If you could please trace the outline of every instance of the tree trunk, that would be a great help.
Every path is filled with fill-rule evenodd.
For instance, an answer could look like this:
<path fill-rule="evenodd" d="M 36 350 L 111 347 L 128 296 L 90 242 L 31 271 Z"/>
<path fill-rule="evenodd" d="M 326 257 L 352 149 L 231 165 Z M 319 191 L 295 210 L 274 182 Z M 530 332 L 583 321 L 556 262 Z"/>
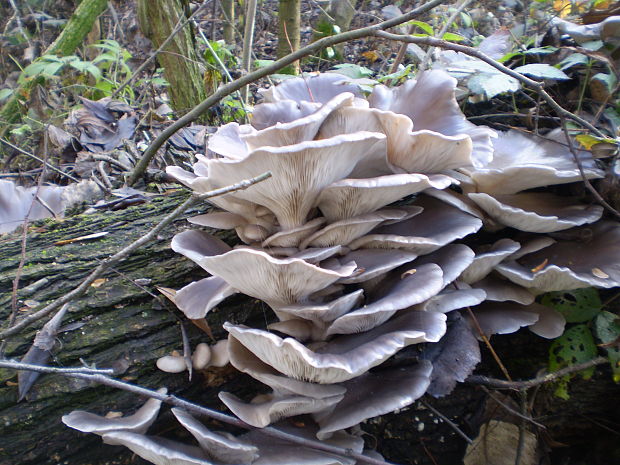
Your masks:
<path fill-rule="evenodd" d="M 99 15 L 107 8 L 107 0 L 83 0 L 76 9 L 64 28 L 57 38 L 45 51 L 42 55 L 49 55 L 66 56 L 72 54 L 83 41 L 92 28 Z M 23 104 L 28 100 L 31 91 L 34 87 L 42 82 L 42 78 L 35 78 L 25 82 L 24 84 L 17 88 L 12 96 L 3 107 L 0 111 L 0 124 L 5 126 L 0 129 L 0 135 L 2 138 L 8 129 L 8 125 L 20 121 L 23 110 L 28 107 Z"/>
<path fill-rule="evenodd" d="M 357 0 L 331 0 L 326 10 L 320 14 L 319 18 L 314 28 L 316 32 L 313 40 L 317 40 L 323 37 L 334 34 L 338 32 L 344 32 L 348 30 L 356 11 Z M 344 44 L 338 44 L 335 48 L 339 56 L 342 57 L 344 48 Z M 334 26 L 338 27 L 337 31 Z"/>
<path fill-rule="evenodd" d="M 299 49 L 300 45 L 300 16 L 301 0 L 279 0 L 278 19 L 279 28 L 278 33 L 277 57 L 281 58 Z M 299 62 L 296 62 L 283 70 L 297 74 L 300 70 Z"/>
<path fill-rule="evenodd" d="M 236 43 L 235 34 L 234 24 L 235 18 L 235 5 L 234 0 L 221 0 L 222 14 L 224 18 L 223 34 L 224 40 L 227 45 L 233 45 Z"/>
<path fill-rule="evenodd" d="M 188 382 L 187 373 L 167 374 L 155 369 L 156 358 L 182 348 L 178 313 L 170 303 L 159 301 L 150 294 L 159 295 L 155 286 L 177 288 L 207 275 L 189 260 L 173 252 L 169 246 L 171 237 L 188 225 L 180 219 L 152 243 L 130 256 L 85 295 L 73 301 L 62 325 L 68 329 L 60 333 L 50 366 L 73 367 L 86 363 L 100 368 L 127 367 L 121 379 L 153 389 L 164 386 L 172 393 L 209 407 L 226 411 L 216 395 L 222 389 L 248 400 L 258 391 L 265 392 L 265 387 L 229 367 L 195 373 L 192 382 Z M 16 371 L 0 368 L 0 463 L 26 465 L 96 465 L 147 464 L 124 448 L 104 445 L 97 435 L 79 433 L 60 423 L 60 417 L 77 408 L 104 415 L 110 411 L 129 413 L 145 401 L 135 395 L 56 375 L 42 375 L 23 402 L 17 403 Z M 29 306 L 42 306 L 73 288 L 102 260 L 143 235 L 184 199 L 186 194 L 157 197 L 149 203 L 118 211 L 68 217 L 62 221 L 42 220 L 30 226 L 19 296 L 20 317 L 32 311 Z M 580 450 L 586 451 L 589 465 L 617 463 L 618 438 L 596 424 L 613 424 L 620 408 L 620 399 L 607 367 L 599 367 L 593 379 L 587 381 L 577 378 L 570 384 L 571 400 L 564 401 L 551 396 L 553 385 L 538 392 L 535 410 L 536 419 L 548 425 L 551 439 L 570 445 L 558 450 L 575 458 Z M 370 446 L 374 446 L 390 462 L 449 465 L 460 463 L 466 444 L 449 426 L 417 403 L 402 411 L 373 419 L 362 426 Z M 547 345 L 526 330 L 516 334 L 492 338 L 493 345 L 515 379 L 530 377 L 546 363 Z M 423 398 L 455 422 L 472 438 L 476 436 L 485 404 L 492 404 L 486 393 L 475 386 L 464 384 L 443 399 Z M 228 299 L 207 316 L 216 339 L 226 337 L 221 324 L 227 320 L 263 329 L 274 317 L 266 306 L 242 295 Z M 0 322 L 6 322 L 10 311 L 12 281 L 20 259 L 21 234 L 0 237 Z M 29 347 L 41 322 L 8 339 L 6 358 L 20 359 Z M 149 434 L 179 432 L 179 427 L 165 406 Z M 401 350 L 392 362 L 404 367 L 418 356 L 417 346 Z M 90 241 L 53 245 L 57 242 L 101 231 L 110 232 L 107 236 Z M 199 342 L 210 342 L 206 335 L 191 325 L 187 325 L 192 347 Z M 487 351 L 479 371 L 497 376 L 495 364 Z M 220 232 L 220 237 L 234 244 L 234 235 Z M 203 207 L 191 209 L 187 214 L 196 215 L 207 210 Z M 206 422 L 209 427 L 220 430 L 224 425 Z M 552 463 L 576 464 L 582 462 L 558 460 Z M 494 411 L 502 409 L 493 403 Z"/>
<path fill-rule="evenodd" d="M 190 24 L 180 30 L 157 57 L 158 62 L 164 69 L 164 77 L 170 84 L 169 90 L 172 106 L 178 112 L 185 113 L 207 97 L 203 80 L 203 72 L 196 53 Z M 138 16 L 141 29 L 144 35 L 150 39 L 156 49 L 169 37 L 177 24 L 185 16 L 183 0 L 138 0 Z"/>

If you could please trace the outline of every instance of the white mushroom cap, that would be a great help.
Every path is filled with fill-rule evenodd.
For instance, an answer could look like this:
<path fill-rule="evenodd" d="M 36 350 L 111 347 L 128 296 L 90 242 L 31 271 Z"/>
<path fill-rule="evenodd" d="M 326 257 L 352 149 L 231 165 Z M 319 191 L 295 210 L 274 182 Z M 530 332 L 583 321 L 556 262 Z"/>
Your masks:
<path fill-rule="evenodd" d="M 300 242 L 312 234 L 326 222 L 325 218 L 317 217 L 297 227 L 278 232 L 266 238 L 261 244 L 263 248 L 282 247 L 299 247 Z"/>
<path fill-rule="evenodd" d="M 221 278 L 216 276 L 213 276 L 193 282 L 179 290 L 172 299 L 176 306 L 190 319 L 197 319 L 204 318 L 210 310 L 214 308 L 222 301 L 231 295 L 238 292 Z"/>
<path fill-rule="evenodd" d="M 211 358 L 208 366 L 223 367 L 229 363 L 230 359 L 228 349 L 228 339 L 222 339 L 215 344 L 211 346 Z"/>
<path fill-rule="evenodd" d="M 507 280 L 498 277 L 494 275 L 490 275 L 477 282 L 472 284 L 472 288 L 484 290 L 486 294 L 486 300 L 495 301 L 512 301 L 524 305 L 528 305 L 534 302 L 535 296 L 527 289 L 517 285 Z"/>
<path fill-rule="evenodd" d="M 239 418 L 250 425 L 261 428 L 284 418 L 323 411 L 332 407 L 342 400 L 343 396 L 341 395 L 318 399 L 301 396 L 270 396 L 270 399 L 263 402 L 255 403 L 245 403 L 232 394 L 224 392 L 219 392 L 219 399 Z"/>
<path fill-rule="evenodd" d="M 477 186 L 477 191 L 489 194 L 510 194 L 537 187 L 580 181 L 581 175 L 571 153 L 565 145 L 558 142 L 564 142 L 562 130 L 556 130 L 546 136 L 548 140 L 526 135 L 516 131 L 510 131 L 503 133 L 494 142 L 495 151 L 493 161 L 484 167 L 470 173 L 471 177 Z M 602 177 L 604 173 L 597 168 L 591 154 L 581 151 L 579 155 L 586 177 L 590 179 Z"/>
<path fill-rule="evenodd" d="M 359 163 L 369 156 L 379 154 L 385 156 L 385 135 L 377 133 L 359 132 L 321 140 L 305 141 L 298 144 L 282 147 L 263 147 L 252 152 L 245 159 L 237 161 L 209 160 L 209 180 L 217 187 L 227 186 L 259 175 L 267 171 L 272 172 L 272 177 L 247 189 L 228 194 L 233 198 L 261 204 L 274 212 L 282 228 L 286 230 L 304 224 L 322 189 L 335 181 L 347 177 Z"/>
<path fill-rule="evenodd" d="M 262 103 L 255 106 L 252 115 L 252 126 L 259 130 L 270 127 L 278 123 L 287 123 L 307 116 L 315 112 L 321 107 L 321 103 L 310 102 L 303 101 L 299 102 L 291 100 L 281 100 L 276 102 Z"/>
<path fill-rule="evenodd" d="M 359 269 L 363 271 L 351 277 L 341 278 L 339 282 L 345 284 L 349 284 L 363 282 L 381 276 L 403 264 L 413 261 L 418 256 L 411 252 L 403 250 L 379 249 L 359 249 L 348 253 L 341 259 L 344 261 L 351 261 L 355 262 Z"/>
<path fill-rule="evenodd" d="M 557 196 L 553 194 L 535 192 L 537 193 L 523 193 L 508 195 L 497 195 L 493 196 L 483 193 L 472 193 L 468 194 L 473 201 L 498 223 L 523 231 L 543 233 L 563 230 L 588 223 L 592 223 L 600 219 L 603 213 L 603 207 L 596 205 L 589 205 L 581 204 L 575 199 Z"/>
<path fill-rule="evenodd" d="M 122 430 L 137 433 L 144 433 L 150 427 L 157 417 L 161 406 L 161 401 L 157 399 L 151 398 L 132 415 L 118 418 L 111 418 L 103 417 L 87 412 L 79 410 L 74 411 L 62 417 L 62 421 L 65 425 L 82 432 L 93 433 L 101 435 L 109 432 Z M 163 395 L 168 391 L 164 388 L 162 388 L 157 391 Z"/>
<path fill-rule="evenodd" d="M 422 312 L 414 312 L 392 320 L 370 331 L 350 336 L 338 336 L 322 347 L 320 353 L 311 350 L 292 338 L 283 339 L 272 333 L 243 326 L 225 323 L 224 327 L 230 333 L 228 338 L 235 338 L 260 359 L 277 370 L 295 379 L 327 384 L 341 382 L 355 377 L 380 364 L 403 347 L 420 342 L 437 341 L 445 331 L 445 314 Z"/>
<path fill-rule="evenodd" d="M 327 335 L 360 333 L 376 327 L 386 321 L 398 311 L 422 302 L 437 294 L 443 287 L 443 273 L 438 265 L 430 263 L 419 266 L 413 274 L 409 274 L 393 283 L 391 288 L 386 289 L 382 285 L 383 291 L 380 298 L 376 301 L 365 305 L 361 308 L 350 312 L 336 319 L 327 329 Z"/>
<path fill-rule="evenodd" d="M 293 317 L 306 319 L 318 322 L 330 322 L 350 311 L 351 309 L 360 304 L 363 299 L 363 290 L 359 289 L 355 291 L 328 302 L 320 303 L 313 303 L 283 306 L 279 306 L 274 309 L 275 313 L 282 319 L 287 319 Z"/>
<path fill-rule="evenodd" d="M 275 86 L 265 89 L 261 89 L 260 93 L 266 103 L 275 102 L 282 100 L 292 100 L 298 102 L 314 102 L 320 104 L 324 104 L 330 100 L 335 96 L 344 92 L 348 92 L 352 93 L 356 96 L 362 96 L 358 86 L 351 83 L 351 78 L 337 73 L 319 73 L 288 79 Z"/>
<path fill-rule="evenodd" d="M 164 372 L 173 373 L 179 373 L 184 372 L 188 368 L 185 360 L 183 356 L 179 355 L 167 355 L 157 359 L 156 364 L 157 368 Z"/>
<path fill-rule="evenodd" d="M 255 461 L 259 455 L 257 447 L 235 438 L 228 434 L 223 434 L 212 432 L 188 413 L 178 408 L 172 408 L 171 411 L 184 428 L 188 430 L 195 438 L 198 442 L 200 447 L 206 454 L 210 458 L 218 463 L 233 464 L 249 464 Z"/>
<path fill-rule="evenodd" d="M 476 282 L 484 278 L 492 271 L 494 267 L 515 252 L 520 249 L 520 244 L 510 239 L 504 238 L 495 242 L 488 251 L 476 254 L 472 263 L 464 270 L 459 279 L 468 284 Z"/>
<path fill-rule="evenodd" d="M 204 343 L 199 343 L 194 350 L 191 358 L 192 360 L 192 365 L 194 369 L 201 370 L 207 367 L 211 358 L 211 350 L 208 344 Z"/>
<path fill-rule="evenodd" d="M 321 191 L 317 204 L 323 215 L 331 222 L 374 211 L 407 196 L 431 187 L 439 189 L 444 189 L 456 181 L 452 177 L 440 174 L 425 175 L 421 174 L 395 174 L 361 179 L 342 179 L 331 184 Z"/>
<path fill-rule="evenodd" d="M 496 334 L 507 334 L 515 332 L 523 326 L 529 326 L 535 324 L 539 318 L 539 313 L 530 310 L 525 306 L 519 304 L 507 302 L 485 302 L 480 305 L 472 309 L 476 319 L 482 331 L 487 337 Z M 480 336 L 475 332 L 478 337 Z"/>
<path fill-rule="evenodd" d="M 250 125 L 240 125 L 235 122 L 231 122 L 222 126 L 213 134 L 209 138 L 207 147 L 210 151 L 229 159 L 241 159 L 246 157 L 249 152 L 248 146 L 241 136 L 255 133 L 257 131 Z"/>
<path fill-rule="evenodd" d="M 486 292 L 481 289 L 460 289 L 456 290 L 446 289 L 424 302 L 414 307 L 414 309 L 432 312 L 446 313 L 457 309 L 475 306 L 483 302 L 486 298 Z M 462 282 L 459 287 L 463 286 Z"/>
<path fill-rule="evenodd" d="M 493 159 L 493 148 L 491 140 L 495 136 L 495 132 L 484 126 L 476 126 L 468 121 L 461 111 L 455 96 L 457 80 L 440 70 L 433 70 L 422 73 L 417 80 L 410 80 L 398 87 L 390 89 L 382 85 L 375 86 L 369 99 L 370 107 L 391 111 L 408 116 L 412 120 L 416 131 L 424 129 L 437 132 L 447 136 L 465 134 L 469 136 L 473 144 L 472 158 L 474 166 L 483 166 Z"/>
<path fill-rule="evenodd" d="M 143 435 L 125 431 L 113 431 L 103 435 L 103 439 L 104 443 L 112 445 L 121 445 L 128 448 L 137 455 L 146 460 L 156 465 L 214 465 L 200 448 L 163 438 Z"/>

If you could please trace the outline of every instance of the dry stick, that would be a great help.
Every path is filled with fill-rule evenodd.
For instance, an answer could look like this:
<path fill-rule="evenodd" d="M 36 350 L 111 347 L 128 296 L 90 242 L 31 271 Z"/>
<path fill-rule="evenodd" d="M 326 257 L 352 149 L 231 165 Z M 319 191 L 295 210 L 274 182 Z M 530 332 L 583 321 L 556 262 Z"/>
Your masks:
<path fill-rule="evenodd" d="M 490 390 L 483 386 L 480 387 L 489 395 L 489 397 L 493 400 L 507 411 L 517 417 L 527 421 L 542 429 L 546 429 L 546 427 L 540 423 L 537 422 L 530 417 L 516 410 L 511 407 L 506 403 L 500 399 L 495 396 Z"/>
<path fill-rule="evenodd" d="M 440 418 L 447 424 L 460 436 L 469 444 L 473 444 L 473 440 L 468 437 L 457 425 L 446 416 L 444 415 L 427 402 L 423 400 L 420 400 L 420 403 L 433 412 L 437 416 Z"/>
<path fill-rule="evenodd" d="M 156 237 L 158 233 L 180 216 L 190 207 L 198 201 L 244 189 L 271 177 L 271 172 L 266 172 L 254 178 L 244 180 L 236 184 L 201 194 L 194 194 L 170 213 L 159 223 L 145 235 L 110 257 L 104 260 L 75 288 L 37 312 L 28 316 L 12 327 L 0 332 L 0 340 L 17 333 L 24 328 L 47 315 L 64 304 L 83 294 L 95 280 L 111 267 L 115 265 L 152 239 Z"/>
<path fill-rule="evenodd" d="M 323 38 L 282 58 L 267 66 L 259 69 L 221 87 L 214 93 L 161 132 L 153 141 L 146 150 L 127 181 L 131 187 L 142 175 L 159 148 L 178 130 L 197 119 L 212 106 L 228 95 L 263 77 L 274 73 L 292 63 L 319 50 L 336 44 L 377 34 L 378 31 L 396 26 L 410 20 L 442 3 L 445 0 L 432 0 L 404 15 L 370 26 Z"/>
<path fill-rule="evenodd" d="M 474 314 L 470 307 L 466 307 L 467 310 L 480 336 L 487 347 L 490 351 L 493 357 L 500 368 L 505 377 L 509 380 L 512 380 L 506 368 L 492 346 L 487 336 L 485 335 Z"/>
<path fill-rule="evenodd" d="M 568 147 L 577 166 L 585 186 L 600 204 L 610 212 L 617 217 L 620 218 L 620 213 L 604 199 L 592 185 L 585 173 L 581 162 L 575 149 L 567 127 L 565 118 L 561 117 L 561 123 L 562 129 L 567 140 Z"/>
<path fill-rule="evenodd" d="M 417 37 L 394 34 L 379 30 L 374 31 L 375 36 L 391 40 L 400 41 L 422 45 L 432 46 L 455 51 L 480 59 L 503 73 L 516 79 L 522 83 L 534 89 L 558 114 L 574 121 L 586 128 L 596 135 L 603 138 L 606 137 L 603 133 L 587 121 L 560 106 L 544 89 L 544 83 L 531 79 L 505 66 L 476 49 L 466 46 L 431 37 Z"/>
<path fill-rule="evenodd" d="M 152 52 L 149 56 L 132 74 L 129 78 L 128 78 L 112 93 L 111 98 L 117 97 L 123 89 L 137 78 L 140 74 L 170 42 L 191 20 L 197 16 L 208 3 L 206 0 L 188 17 L 184 18 L 180 18 L 175 27 L 168 37 L 164 41 L 156 51 Z"/>
<path fill-rule="evenodd" d="M 98 373 L 92 374 L 80 372 L 85 369 L 61 369 L 4 360 L 0 360 L 0 368 L 7 368 L 21 370 L 28 370 L 43 373 L 58 373 L 68 377 L 87 380 L 147 397 L 157 399 L 167 404 L 184 409 L 192 413 L 210 418 L 238 427 L 251 430 L 258 430 L 261 434 L 290 442 L 302 446 L 341 456 L 350 457 L 362 462 L 374 465 L 392 465 L 388 462 L 372 458 L 356 452 L 351 449 L 347 449 L 308 439 L 284 432 L 272 427 L 256 428 L 238 419 L 218 411 L 200 406 L 173 395 L 163 394 L 143 387 L 127 383 Z"/>
<path fill-rule="evenodd" d="M 72 367 L 62 368 L 34 365 L 20 362 L 16 362 L 12 360 L 0 359 L 0 368 L 7 368 L 19 370 L 32 371 L 42 373 L 63 374 L 74 374 L 76 373 L 90 375 L 114 375 L 114 369 L 96 369 L 84 367 Z"/>
<path fill-rule="evenodd" d="M 0 142 L 1 142 L 7 145 L 21 153 L 42 163 L 49 168 L 58 173 L 77 183 L 79 180 L 66 173 L 60 169 L 50 163 L 31 153 L 19 147 L 4 139 L 0 138 Z"/>
<path fill-rule="evenodd" d="M 468 383 L 497 388 L 505 389 L 526 390 L 532 387 L 547 383 L 555 380 L 563 376 L 591 368 L 598 365 L 610 362 L 606 357 L 600 356 L 588 361 L 567 367 L 552 373 L 549 373 L 539 377 L 528 380 L 518 381 L 509 381 L 491 378 L 483 376 L 475 375 L 468 377 L 466 381 Z"/>

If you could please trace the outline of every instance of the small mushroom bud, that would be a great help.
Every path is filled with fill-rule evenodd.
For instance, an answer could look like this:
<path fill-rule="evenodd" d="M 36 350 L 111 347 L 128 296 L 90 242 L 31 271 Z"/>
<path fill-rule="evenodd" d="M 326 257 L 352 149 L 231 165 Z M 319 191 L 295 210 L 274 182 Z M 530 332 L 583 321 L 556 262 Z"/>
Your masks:
<path fill-rule="evenodd" d="M 156 363 L 156 364 L 159 369 L 165 372 L 172 373 L 180 373 L 186 370 L 186 365 L 183 356 L 177 355 L 169 355 L 159 358 Z"/>
<path fill-rule="evenodd" d="M 192 364 L 194 369 L 200 370 L 206 368 L 211 358 L 211 350 L 208 344 L 204 343 L 199 343 L 196 347 L 192 355 Z"/>
<path fill-rule="evenodd" d="M 209 365 L 217 367 L 222 367 L 229 363 L 228 342 L 227 338 L 222 340 L 218 341 L 215 345 L 211 346 L 211 359 Z"/>

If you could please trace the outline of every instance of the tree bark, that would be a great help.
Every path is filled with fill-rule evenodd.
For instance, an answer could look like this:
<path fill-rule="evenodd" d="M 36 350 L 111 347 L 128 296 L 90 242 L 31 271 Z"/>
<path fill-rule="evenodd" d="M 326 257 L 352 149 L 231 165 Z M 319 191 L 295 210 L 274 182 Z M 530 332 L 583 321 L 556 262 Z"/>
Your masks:
<path fill-rule="evenodd" d="M 299 49 L 300 45 L 300 16 L 301 0 L 279 0 L 278 21 L 279 26 L 278 33 L 277 57 L 281 58 Z M 283 70 L 294 74 L 298 74 L 300 70 L 299 62 L 296 62 Z"/>
<path fill-rule="evenodd" d="M 99 15 L 107 8 L 107 0 L 83 0 L 76 9 L 64 28 L 57 38 L 45 51 L 42 55 L 49 55 L 66 56 L 72 54 L 83 41 L 92 28 Z M 34 87 L 42 82 L 42 78 L 35 78 L 27 81 L 17 89 L 0 111 L 0 124 L 5 125 L 0 131 L 0 136 L 4 136 L 9 124 L 19 121 L 24 110 L 28 106 L 24 106 L 24 102 L 28 100 L 30 93 Z"/>
<path fill-rule="evenodd" d="M 314 28 L 316 32 L 313 40 L 317 40 L 328 35 L 336 34 L 334 26 L 338 26 L 339 32 L 344 32 L 348 30 L 356 11 L 357 0 L 331 0 L 326 10 L 320 14 L 319 18 Z M 344 50 L 344 44 L 340 44 L 334 47 L 341 58 Z"/>
<path fill-rule="evenodd" d="M 164 69 L 164 76 L 170 84 L 169 90 L 172 106 L 175 110 L 184 113 L 191 109 L 207 97 L 203 80 L 203 72 L 196 53 L 190 24 L 178 32 L 162 52 L 158 54 L 157 59 L 159 63 Z M 150 39 L 154 47 L 158 48 L 171 34 L 175 27 L 185 14 L 183 0 L 138 0 L 138 16 L 141 30 L 146 37 Z"/>
<path fill-rule="evenodd" d="M 227 45 L 232 45 L 236 44 L 234 23 L 235 19 L 235 4 L 234 0 L 221 0 L 222 13 L 224 18 L 223 34 L 224 40 Z"/>

